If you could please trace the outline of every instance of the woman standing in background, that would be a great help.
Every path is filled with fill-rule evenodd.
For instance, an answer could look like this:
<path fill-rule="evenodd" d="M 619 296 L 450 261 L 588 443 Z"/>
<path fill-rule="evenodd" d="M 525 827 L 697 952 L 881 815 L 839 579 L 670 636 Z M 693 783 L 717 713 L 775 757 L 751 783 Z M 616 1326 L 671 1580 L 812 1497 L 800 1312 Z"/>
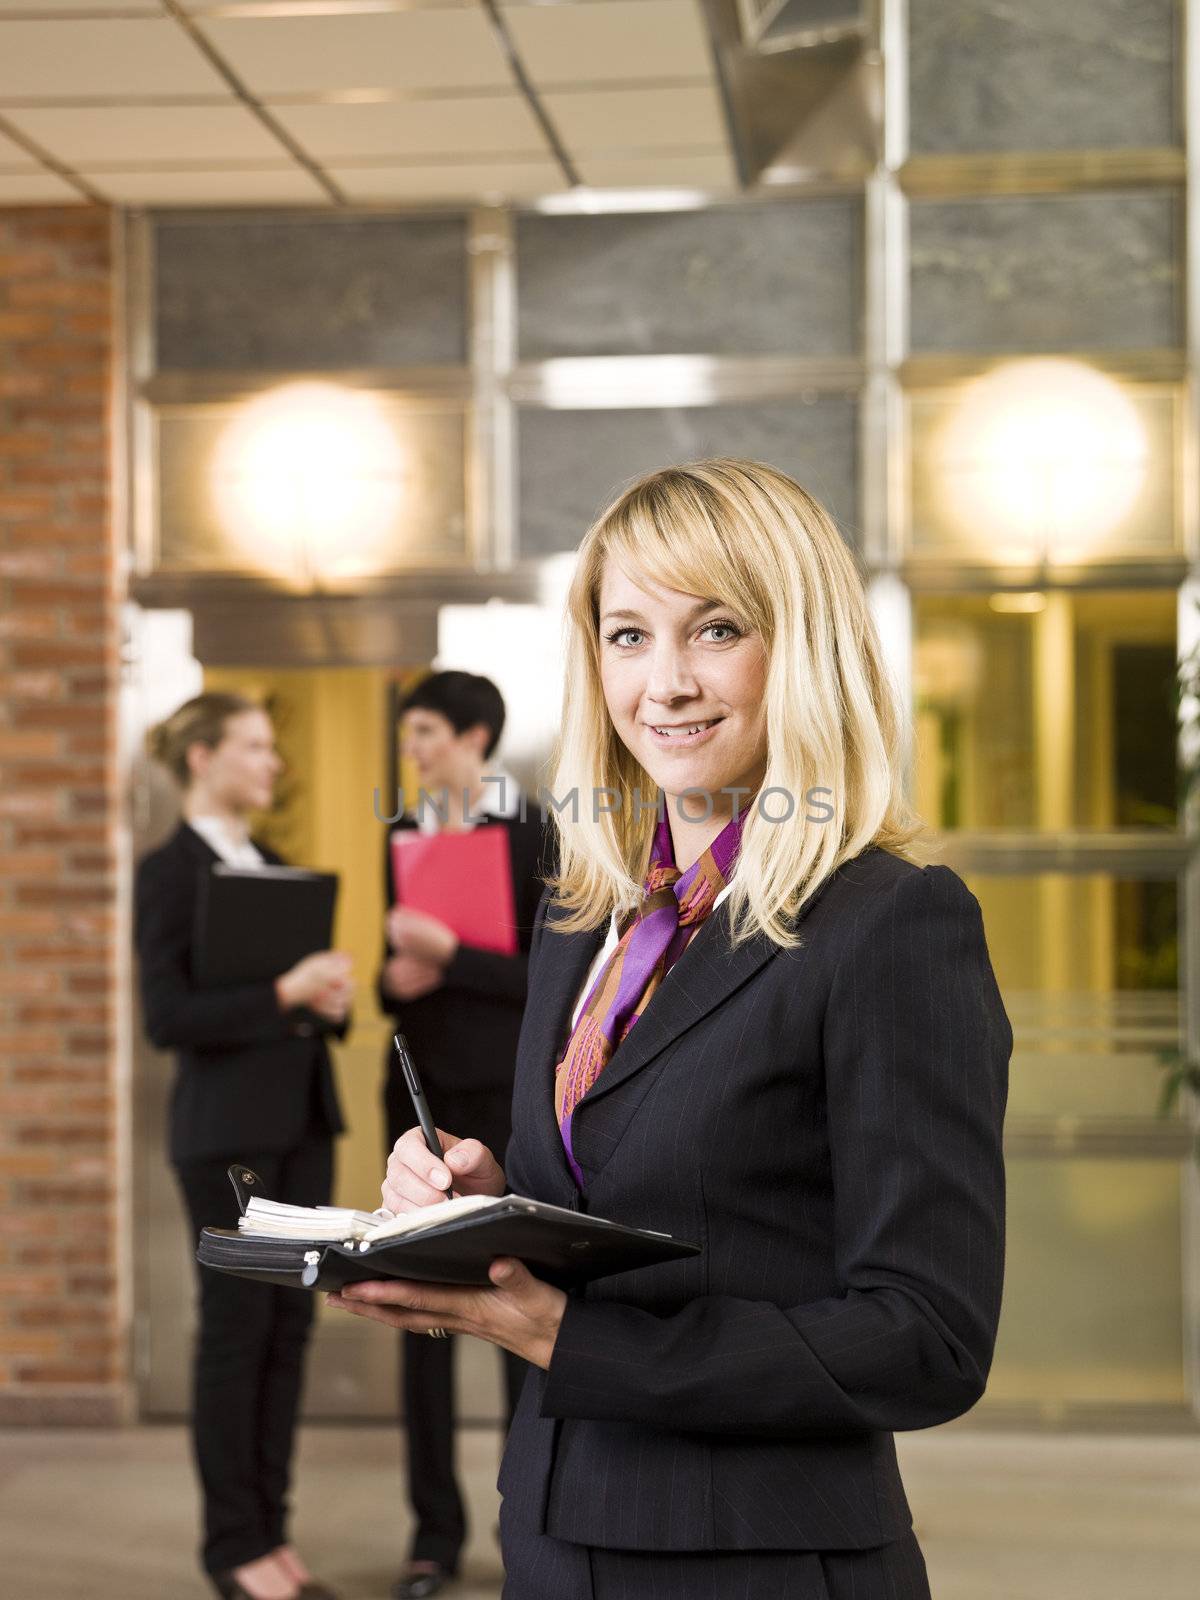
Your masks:
<path fill-rule="evenodd" d="M 177 1069 L 171 1104 L 169 1150 L 195 1237 L 205 1225 L 236 1227 L 237 1203 L 225 1169 L 236 1160 L 254 1167 L 272 1199 L 305 1205 L 328 1204 L 332 1192 L 333 1138 L 343 1127 L 325 1035 L 344 1032 L 353 990 L 349 956 L 331 950 L 312 954 L 274 980 L 199 990 L 191 982 L 193 932 L 199 883 L 218 860 L 243 868 L 282 863 L 279 855 L 249 837 L 249 815 L 269 808 L 281 766 L 269 715 L 250 698 L 210 692 L 189 701 L 147 735 L 147 749 L 181 785 L 183 818 L 173 835 L 138 864 L 135 894 L 135 930 L 146 1031 L 156 1048 L 176 1051 Z M 230 1600 L 332 1600 L 331 1591 L 316 1583 L 286 1538 L 287 1501 L 295 1425 L 313 1309 L 311 1297 L 217 1273 L 200 1273 L 192 1416 L 194 1452 L 204 1501 L 203 1565 L 218 1593 Z"/>

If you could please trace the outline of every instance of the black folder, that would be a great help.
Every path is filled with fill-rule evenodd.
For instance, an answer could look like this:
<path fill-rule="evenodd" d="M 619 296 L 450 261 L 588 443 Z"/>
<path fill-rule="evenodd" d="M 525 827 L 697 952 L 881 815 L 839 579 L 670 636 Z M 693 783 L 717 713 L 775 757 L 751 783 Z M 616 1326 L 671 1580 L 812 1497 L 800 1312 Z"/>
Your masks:
<path fill-rule="evenodd" d="M 607 1275 L 699 1254 L 698 1247 L 665 1234 L 634 1228 L 518 1196 L 507 1196 L 492 1207 L 426 1229 L 373 1243 L 311 1241 L 254 1235 L 235 1230 L 203 1228 L 196 1258 L 205 1267 L 250 1279 L 300 1288 L 330 1291 L 349 1283 L 392 1277 L 464 1285 L 489 1285 L 488 1267 L 499 1256 L 519 1257 L 535 1275 L 565 1288 Z"/>
<path fill-rule="evenodd" d="M 272 980 L 292 967 L 305 956 L 331 947 L 338 875 L 289 867 L 269 866 L 242 868 L 214 862 L 209 873 L 201 878 L 194 932 L 192 978 L 199 988 Z"/>

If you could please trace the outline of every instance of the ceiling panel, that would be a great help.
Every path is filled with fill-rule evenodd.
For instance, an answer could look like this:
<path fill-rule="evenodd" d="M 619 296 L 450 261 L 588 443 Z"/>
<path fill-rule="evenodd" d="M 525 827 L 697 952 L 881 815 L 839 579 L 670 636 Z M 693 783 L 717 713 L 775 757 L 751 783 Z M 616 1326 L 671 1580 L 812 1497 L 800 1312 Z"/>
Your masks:
<path fill-rule="evenodd" d="M 54 16 L 63 12 L 102 11 L 134 12 L 161 16 L 162 8 L 159 0 L 0 0 L 0 18 L 9 13 L 13 13 Z"/>
<path fill-rule="evenodd" d="M 21 146 L 0 133 L 0 168 L 40 169 L 40 164 Z"/>
<path fill-rule="evenodd" d="M 426 200 L 497 200 L 532 197 L 563 190 L 565 181 L 553 161 L 537 162 L 362 168 L 332 166 L 329 173 L 352 200 L 367 203 Z"/>
<path fill-rule="evenodd" d="M 249 110 L 234 104 L 224 107 L 162 107 L 14 109 L 7 114 L 11 123 L 52 154 L 67 164 L 118 162 L 222 161 L 277 162 L 286 154 L 280 143 Z"/>
<path fill-rule="evenodd" d="M 406 157 L 412 155 L 445 154 L 475 155 L 498 151 L 544 156 L 546 145 L 544 137 L 524 98 L 508 96 L 343 105 L 275 106 L 271 113 L 298 139 L 309 154 L 320 160 L 360 156 Z"/>
<path fill-rule="evenodd" d="M 654 154 L 618 157 L 580 157 L 577 166 L 585 183 L 596 188 L 691 188 L 715 192 L 737 189 L 736 173 L 729 152 L 723 151 L 682 155 Z"/>
<path fill-rule="evenodd" d="M 606 0 L 605 4 L 509 5 L 503 14 L 524 63 L 539 89 L 557 83 L 611 80 L 629 82 L 642 78 L 693 77 L 712 78 L 713 66 L 703 21 L 695 0 Z"/>
<path fill-rule="evenodd" d="M 360 14 L 366 11 L 440 10 L 471 10 L 478 7 L 480 0 L 181 0 L 183 9 L 195 15 L 264 14 L 302 14 L 306 12 L 335 15 Z M 77 5 L 83 0 L 73 0 Z"/>
<path fill-rule="evenodd" d="M 46 171 L 16 174 L 0 174 L 0 203 L 12 205 L 75 202 L 82 203 L 83 198 L 78 191 L 52 173 Z"/>
<path fill-rule="evenodd" d="M 502 86 L 511 84 L 511 74 L 491 32 L 481 7 L 465 11 L 412 11 L 384 14 L 206 20 L 201 23 L 206 34 L 260 98 L 295 92 L 364 89 Z"/>
<path fill-rule="evenodd" d="M 159 169 L 117 173 L 97 171 L 83 173 L 90 183 L 110 200 L 131 204 L 174 205 L 264 204 L 329 201 L 324 191 L 299 165 L 279 169 L 191 170 Z"/>
<path fill-rule="evenodd" d="M 114 100 L 129 96 L 228 93 L 224 82 L 178 24 L 164 19 L 91 20 L 63 19 L 54 21 L 0 20 L 0 106 L 14 98 L 65 98 L 103 95 Z"/>
<path fill-rule="evenodd" d="M 699 86 L 662 89 L 634 89 L 545 94 L 542 100 L 573 158 L 591 152 L 639 151 L 665 146 L 721 146 L 725 141 L 725 126 L 716 87 Z"/>

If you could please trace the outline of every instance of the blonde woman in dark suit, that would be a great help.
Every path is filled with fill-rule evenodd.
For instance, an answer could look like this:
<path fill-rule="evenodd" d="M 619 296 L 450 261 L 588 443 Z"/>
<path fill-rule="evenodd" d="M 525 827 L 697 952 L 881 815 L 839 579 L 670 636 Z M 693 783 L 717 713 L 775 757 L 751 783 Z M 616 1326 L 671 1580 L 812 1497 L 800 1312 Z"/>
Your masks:
<path fill-rule="evenodd" d="M 554 795 L 582 801 L 558 814 L 562 870 L 538 911 L 508 1153 L 487 1151 L 466 1128 L 447 1131 L 440 1163 L 412 1130 L 392 1150 L 384 1204 L 402 1211 L 459 1193 L 516 1191 L 699 1243 L 695 1258 L 603 1279 L 570 1296 L 500 1259 L 485 1290 L 398 1283 L 355 1286 L 334 1303 L 409 1330 L 469 1332 L 521 1354 L 534 1368 L 513 1424 L 501 1474 L 503 1544 L 510 1600 L 776 1600 L 928 1600 L 928 1581 L 896 1463 L 893 1431 L 933 1426 L 968 1411 L 985 1389 L 1000 1308 L 1004 1226 L 1002 1127 L 1012 1035 L 991 968 L 978 903 L 952 870 L 908 858 L 921 829 L 902 798 L 902 728 L 859 573 L 830 518 L 797 483 L 759 463 L 711 461 L 654 473 L 624 492 L 584 539 L 569 599 L 568 684 Z"/>
<path fill-rule="evenodd" d="M 237 1160 L 253 1167 L 273 1199 L 308 1205 L 330 1202 L 334 1137 L 343 1127 L 325 1035 L 344 1035 L 353 986 L 348 955 L 328 950 L 311 955 L 274 980 L 198 989 L 192 982 L 192 941 L 200 882 L 218 861 L 250 869 L 282 859 L 249 833 L 250 814 L 269 808 L 281 764 L 270 719 L 262 707 L 243 696 L 206 692 L 183 705 L 148 735 L 148 751 L 168 768 L 181 787 L 183 818 L 172 837 L 138 863 L 135 893 L 135 933 L 146 1030 L 155 1046 L 178 1053 L 171 1105 L 169 1151 L 194 1234 L 206 1225 L 235 1227 L 239 1211 L 226 1169 Z M 313 1309 L 306 1295 L 201 1270 L 198 1274 L 199 1327 L 193 1368 L 193 1442 L 204 1507 L 203 1565 L 218 1593 L 229 1600 L 332 1600 L 332 1591 L 316 1583 L 287 1537 L 288 1495 L 293 1441 Z"/>

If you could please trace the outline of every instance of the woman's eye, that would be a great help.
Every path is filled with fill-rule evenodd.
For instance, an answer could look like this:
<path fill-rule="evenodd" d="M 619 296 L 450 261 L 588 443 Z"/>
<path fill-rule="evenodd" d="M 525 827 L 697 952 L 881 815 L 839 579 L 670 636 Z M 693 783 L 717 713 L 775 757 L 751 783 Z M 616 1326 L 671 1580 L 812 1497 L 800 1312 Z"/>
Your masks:
<path fill-rule="evenodd" d="M 645 637 L 642 631 L 635 628 L 625 628 L 616 630 L 606 636 L 607 642 L 618 645 L 623 648 L 632 648 Z"/>
<path fill-rule="evenodd" d="M 722 643 L 741 637 L 741 631 L 732 623 L 723 621 L 706 624 L 702 632 L 709 634 L 715 633 L 720 636 L 715 638 L 713 642 Z"/>

